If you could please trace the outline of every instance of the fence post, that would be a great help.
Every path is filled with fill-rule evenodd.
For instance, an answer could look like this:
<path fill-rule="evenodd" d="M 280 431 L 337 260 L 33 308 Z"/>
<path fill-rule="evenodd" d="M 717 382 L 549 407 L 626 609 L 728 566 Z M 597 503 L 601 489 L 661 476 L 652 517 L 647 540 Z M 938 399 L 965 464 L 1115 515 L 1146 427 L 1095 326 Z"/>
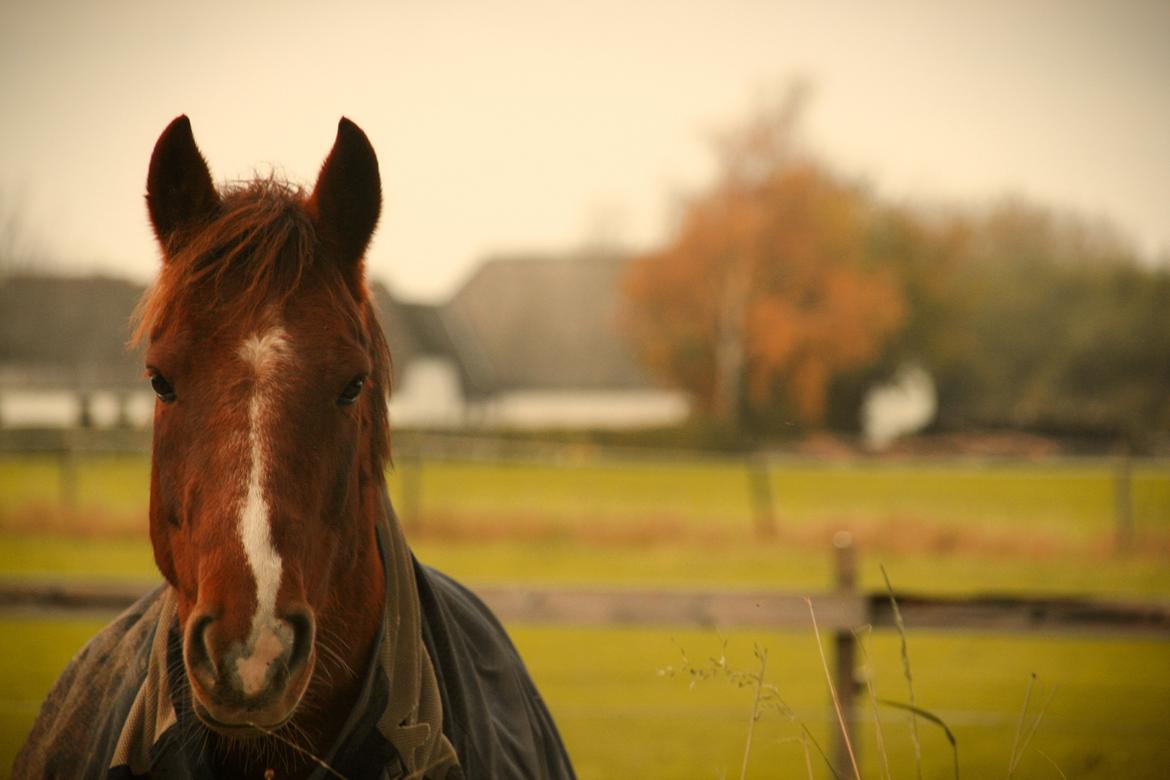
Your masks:
<path fill-rule="evenodd" d="M 115 397 L 117 409 L 115 423 L 115 427 L 121 429 L 127 429 L 132 427 L 129 408 L 130 400 L 129 392 L 120 392 Z"/>
<path fill-rule="evenodd" d="M 421 450 L 413 448 L 403 459 L 403 467 L 401 471 L 402 499 L 402 516 L 406 525 L 411 528 L 417 528 L 421 522 L 419 513 L 421 500 L 423 460 Z"/>
<path fill-rule="evenodd" d="M 66 430 L 61 438 L 58 454 L 59 474 L 59 500 L 62 512 L 67 518 L 72 518 L 77 515 L 78 499 L 78 458 L 71 430 Z"/>
<path fill-rule="evenodd" d="M 853 755 L 859 761 L 859 744 L 857 740 L 854 713 L 857 689 L 856 664 L 857 652 L 855 635 L 851 628 L 841 628 L 834 633 L 834 659 L 833 678 L 843 718 L 843 728 L 848 737 L 848 741 L 840 729 L 832 729 L 833 739 L 832 755 L 835 769 L 846 773 L 851 764 L 849 745 L 852 745 Z M 857 564 L 853 536 L 849 531 L 837 531 L 833 538 L 834 556 L 834 590 L 841 595 L 855 592 L 857 583 Z"/>
<path fill-rule="evenodd" d="M 746 463 L 750 499 L 756 537 L 762 539 L 774 538 L 777 532 L 775 514 L 774 497 L 770 480 L 769 460 L 761 452 L 747 456 Z"/>
<path fill-rule="evenodd" d="M 1114 470 L 1114 499 L 1115 545 L 1117 552 L 1126 553 L 1132 548 L 1134 533 L 1134 526 L 1132 492 L 1132 459 L 1127 446 L 1117 458 Z"/>
<path fill-rule="evenodd" d="M 92 397 L 90 393 L 84 391 L 79 393 L 78 398 L 79 408 L 77 426 L 84 429 L 89 429 L 94 427 L 94 423 L 92 405 Z"/>

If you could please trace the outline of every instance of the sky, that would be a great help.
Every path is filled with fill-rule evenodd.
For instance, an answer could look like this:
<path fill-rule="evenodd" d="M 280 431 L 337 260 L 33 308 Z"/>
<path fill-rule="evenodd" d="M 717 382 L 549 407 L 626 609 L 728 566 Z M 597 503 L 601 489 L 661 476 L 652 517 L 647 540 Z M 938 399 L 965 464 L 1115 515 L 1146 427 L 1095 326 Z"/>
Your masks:
<path fill-rule="evenodd" d="M 714 174 L 708 139 L 798 76 L 815 90 L 803 124 L 804 141 L 821 158 L 895 201 L 986 204 L 1009 194 L 1111 220 L 1148 260 L 1170 256 L 1170 3 L 1084 0 L 953 2 L 555 2 L 211 2 L 8 0 L 0 4 L 0 228 L 0 239 L 60 270 L 110 273 L 147 281 L 159 262 L 142 199 L 149 155 L 157 136 L 174 116 L 186 112 L 217 182 L 274 170 L 310 187 L 344 114 L 362 126 L 378 151 L 385 209 L 368 258 L 370 274 L 406 297 L 433 301 L 450 295 L 485 256 L 518 251 L 560 252 L 603 240 L 641 250 L 665 240 L 678 195 L 702 187 Z"/>

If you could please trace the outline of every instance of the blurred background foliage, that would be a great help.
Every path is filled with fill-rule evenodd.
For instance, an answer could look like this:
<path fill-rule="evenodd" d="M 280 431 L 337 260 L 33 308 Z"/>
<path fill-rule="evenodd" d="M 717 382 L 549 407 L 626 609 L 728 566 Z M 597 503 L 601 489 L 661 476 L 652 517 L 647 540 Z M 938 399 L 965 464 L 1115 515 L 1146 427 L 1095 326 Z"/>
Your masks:
<path fill-rule="evenodd" d="M 668 245 L 636 257 L 625 281 L 625 328 L 645 364 L 662 380 L 692 393 L 698 414 L 719 428 L 753 435 L 802 432 L 821 427 L 856 433 L 863 395 L 876 382 L 891 380 L 905 364 L 921 366 L 934 380 L 938 401 L 935 431 L 1011 428 L 1147 449 L 1170 430 L 1170 270 L 1141 263 L 1132 245 L 1108 223 L 1062 212 L 1022 198 L 1005 198 L 987 207 L 893 202 L 801 150 L 798 129 L 807 91 L 797 84 L 768 107 L 714 140 L 721 173 L 709 188 L 681 199 L 677 226 Z"/>

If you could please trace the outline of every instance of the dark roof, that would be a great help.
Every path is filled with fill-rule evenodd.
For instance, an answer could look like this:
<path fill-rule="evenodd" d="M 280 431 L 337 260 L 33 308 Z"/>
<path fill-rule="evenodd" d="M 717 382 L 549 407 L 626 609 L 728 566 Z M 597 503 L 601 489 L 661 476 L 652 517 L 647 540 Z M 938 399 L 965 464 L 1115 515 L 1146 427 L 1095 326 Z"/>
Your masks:
<path fill-rule="evenodd" d="M 131 315 L 144 287 L 128 281 L 101 276 L 81 277 L 20 274 L 0 278 L 0 365 L 6 380 L 40 384 L 122 387 L 137 385 L 142 381 L 143 367 L 140 353 L 128 349 Z"/>
<path fill-rule="evenodd" d="M 481 266 L 443 309 L 443 319 L 461 350 L 467 341 L 486 361 L 495 389 L 590 389 L 643 388 L 652 384 L 635 361 L 618 327 L 619 286 L 628 262 L 622 255 L 583 253 L 564 256 L 515 256 L 490 259 Z"/>
<path fill-rule="evenodd" d="M 13 383 L 65 386 L 76 385 L 116 387 L 139 385 L 143 371 L 141 353 L 127 348 L 131 332 L 131 316 L 145 287 L 125 280 L 99 276 L 80 277 L 24 274 L 0 278 L 0 380 Z M 433 340 L 421 333 L 417 322 L 426 318 L 412 311 L 413 305 L 396 302 L 384 286 L 374 283 L 372 291 L 396 361 L 403 366 L 413 355 L 433 349 Z"/>
<path fill-rule="evenodd" d="M 395 384 L 400 382 L 404 368 L 413 360 L 420 357 L 439 357 L 448 359 L 457 367 L 464 392 L 470 395 L 479 395 L 490 393 L 494 387 L 490 371 L 473 335 L 465 332 L 441 306 L 399 300 L 381 283 L 373 283 L 371 290 L 382 326 L 386 334 L 392 357 Z"/>
<path fill-rule="evenodd" d="M 643 388 L 652 384 L 632 356 L 617 326 L 617 311 L 626 259 L 613 254 L 577 254 L 565 256 L 516 256 L 491 259 L 483 263 L 449 302 L 438 306 L 398 300 L 383 284 L 371 283 L 371 292 L 393 356 L 396 378 L 414 358 L 426 356 L 449 358 L 458 369 L 465 393 L 476 397 L 507 389 L 588 389 Z M 133 386 L 142 380 L 141 354 L 127 350 L 130 318 L 144 287 L 127 281 L 100 276 L 72 277 L 29 274 L 0 278 L 0 380 L 115 387 Z"/>
<path fill-rule="evenodd" d="M 101 276 L 77 277 L 51 275 L 21 274 L 0 278 L 0 382 L 25 385 L 77 386 L 119 388 L 139 385 L 143 372 L 141 352 L 127 347 L 131 331 L 131 315 L 145 287 L 128 281 Z M 376 283 L 370 286 L 397 366 L 405 366 L 414 356 L 422 354 L 454 354 L 454 348 L 444 341 L 436 308 L 397 301 L 385 287 Z"/>
<path fill-rule="evenodd" d="M 369 286 L 379 320 L 387 337 L 394 365 L 395 379 L 398 379 L 402 369 L 414 356 L 422 351 L 421 340 L 415 337 L 411 319 L 404 309 L 402 302 L 395 298 L 385 285 L 378 282 L 371 282 Z"/>

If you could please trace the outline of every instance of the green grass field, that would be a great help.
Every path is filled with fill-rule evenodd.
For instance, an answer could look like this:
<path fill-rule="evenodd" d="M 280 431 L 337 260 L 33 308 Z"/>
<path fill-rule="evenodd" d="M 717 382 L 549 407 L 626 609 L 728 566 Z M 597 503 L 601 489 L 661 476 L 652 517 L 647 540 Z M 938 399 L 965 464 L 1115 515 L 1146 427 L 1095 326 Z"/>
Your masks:
<path fill-rule="evenodd" d="M 420 468 L 408 460 L 389 474 L 391 492 L 405 518 L 466 534 L 514 536 L 535 533 L 627 538 L 641 527 L 653 533 L 741 538 L 751 533 L 753 515 L 746 469 L 736 462 L 586 462 L 564 466 L 510 465 L 428 461 Z M 1112 464 L 1102 463 L 982 465 L 776 464 L 768 472 L 780 530 L 797 533 L 830 525 L 871 529 L 908 528 L 929 533 L 936 543 L 958 545 L 972 539 L 1050 539 L 1073 545 L 1110 537 L 1114 528 L 1114 485 Z M 76 470 L 77 514 L 106 531 L 133 533 L 144 527 L 149 467 L 146 457 L 114 456 L 82 460 Z M 62 496 L 59 463 L 50 457 L 18 458 L 0 456 L 0 528 L 53 526 L 56 530 L 91 532 L 95 529 L 74 526 L 58 512 Z M 1135 467 L 1132 482 L 1134 524 L 1138 532 L 1164 542 L 1170 535 L 1170 466 L 1163 464 Z"/>
<path fill-rule="evenodd" d="M 859 538 L 862 586 L 879 588 L 883 562 L 898 588 L 940 592 L 1074 592 L 1112 596 L 1170 596 L 1170 472 L 1144 467 L 1134 474 L 1133 502 L 1140 549 L 1123 558 L 1110 553 L 1114 489 L 1108 465 L 944 468 L 782 466 L 771 472 L 781 533 L 774 541 L 753 541 L 746 475 L 734 464 L 582 465 L 569 468 L 426 463 L 408 532 L 420 558 L 466 581 L 823 589 L 832 578 L 827 538 L 836 527 L 851 527 Z M 1047 639 L 917 632 L 910 626 L 909 645 L 919 703 L 945 718 L 956 734 L 963 777 L 1005 776 L 1029 675 L 1036 672 L 1044 691 L 1033 696 L 1033 711 L 1052 688 L 1054 698 L 1015 777 L 1165 777 L 1170 770 L 1170 643 L 1108 639 Z M 690 689 L 685 679 L 657 674 L 680 660 L 680 646 L 697 662 L 721 651 L 715 631 L 639 629 L 608 630 L 510 626 L 511 631 L 556 717 L 582 777 L 737 778 L 751 709 L 751 692 L 714 679 Z M 0 576 L 153 578 L 144 516 L 147 465 L 143 459 L 114 458 L 79 464 L 76 514 L 61 511 L 55 462 L 0 460 Z M 0 674 L 0 768 L 7 767 L 52 679 L 100 623 L 9 617 L 0 621 L 0 652 L 9 662 Z M 731 632 L 725 637 L 732 666 L 753 668 L 753 643 L 769 649 L 767 678 L 822 744 L 833 724 L 812 630 L 803 633 Z M 806 776 L 797 726 L 770 711 L 757 726 L 749 777 Z M 905 700 L 897 638 L 884 633 L 866 640 L 877 696 Z M 885 710 L 880 716 L 894 777 L 914 776 L 908 721 L 902 712 Z M 926 777 L 951 777 L 950 748 L 935 727 L 922 722 Z M 879 756 L 870 724 L 860 745 L 865 776 L 879 777 Z M 410 502 L 398 473 L 390 481 L 400 505 Z M 814 752 L 816 777 L 829 776 Z"/>
<path fill-rule="evenodd" d="M 910 650 L 919 704 L 944 717 L 956 734 L 963 777 L 1004 777 L 1030 673 L 1037 672 L 1041 684 L 1033 696 L 1032 716 L 1052 688 L 1055 694 L 1016 777 L 1060 778 L 1045 754 L 1070 778 L 1165 778 L 1170 756 L 1164 725 L 1170 721 L 1170 655 L 1165 643 L 1153 642 L 982 638 L 910 634 Z M 680 646 L 696 660 L 721 653 L 721 640 L 713 632 L 641 630 L 563 629 L 511 626 L 511 632 L 557 720 L 582 778 L 737 778 L 751 709 L 751 692 L 714 679 L 690 688 L 684 678 L 660 676 L 659 669 L 680 663 Z M 70 655 L 101 626 L 95 621 L 0 620 L 0 652 L 8 661 L 0 709 L 0 760 L 8 767 L 42 696 Z M 753 643 L 768 648 L 766 678 L 824 746 L 832 723 L 813 634 L 730 632 L 726 637 L 729 663 L 743 669 L 754 669 Z M 751 760 L 751 777 L 805 777 L 798 726 L 777 713 L 768 711 L 757 725 Z M 905 700 L 896 636 L 879 636 L 867 642 L 877 696 Z M 889 709 L 880 716 L 894 777 L 913 776 L 914 758 L 907 717 Z M 951 777 L 951 751 L 938 729 L 921 721 L 925 777 Z M 880 776 L 872 723 L 864 728 L 860 750 L 865 776 Z M 814 752 L 816 777 L 830 776 Z"/>

